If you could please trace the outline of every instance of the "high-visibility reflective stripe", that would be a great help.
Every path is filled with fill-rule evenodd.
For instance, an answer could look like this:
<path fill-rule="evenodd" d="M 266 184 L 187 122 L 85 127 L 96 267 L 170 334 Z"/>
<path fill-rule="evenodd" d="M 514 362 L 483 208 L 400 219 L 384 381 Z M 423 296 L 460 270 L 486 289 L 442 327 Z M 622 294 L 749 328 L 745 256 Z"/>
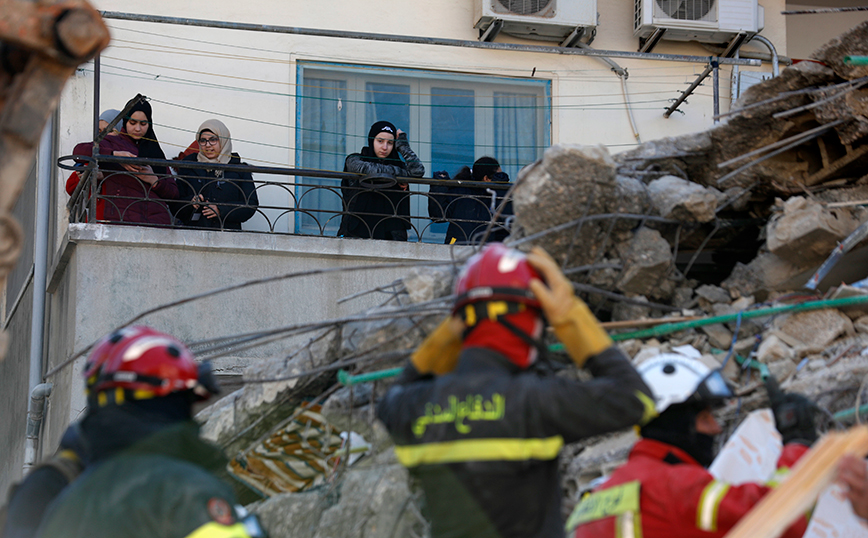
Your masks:
<path fill-rule="evenodd" d="M 507 438 L 458 440 L 449 442 L 396 446 L 395 452 L 398 459 L 405 467 L 413 467 L 426 464 L 452 463 L 470 461 L 491 461 L 504 460 L 508 461 L 539 460 L 550 460 L 556 458 L 564 443 L 561 435 L 542 439 L 513 439 Z"/>
<path fill-rule="evenodd" d="M 697 512 L 697 528 L 710 532 L 716 532 L 717 528 L 717 520 L 718 510 L 720 503 L 730 487 L 727 483 L 714 480 L 708 484 L 702 493 Z"/>
<path fill-rule="evenodd" d="M 626 513 L 638 514 L 640 507 L 640 481 L 637 480 L 588 494 L 577 504 L 569 518 L 566 527 L 568 531 L 582 524 L 613 516 L 621 516 Z"/>
<path fill-rule="evenodd" d="M 616 522 L 616 538 L 642 538 L 641 525 L 640 518 L 638 517 L 638 513 L 630 511 L 624 513 L 617 517 Z"/>
<path fill-rule="evenodd" d="M 213 521 L 201 526 L 184 538 L 250 538 L 243 523 L 236 523 L 232 525 L 222 525 Z"/>
<path fill-rule="evenodd" d="M 658 416 L 654 400 L 641 391 L 636 391 L 635 394 L 643 405 L 643 415 L 639 423 L 641 426 L 646 424 Z"/>
<path fill-rule="evenodd" d="M 779 467 L 772 476 L 766 483 L 766 485 L 773 488 L 779 486 L 783 481 L 790 473 L 790 468 L 783 466 L 785 467 Z"/>

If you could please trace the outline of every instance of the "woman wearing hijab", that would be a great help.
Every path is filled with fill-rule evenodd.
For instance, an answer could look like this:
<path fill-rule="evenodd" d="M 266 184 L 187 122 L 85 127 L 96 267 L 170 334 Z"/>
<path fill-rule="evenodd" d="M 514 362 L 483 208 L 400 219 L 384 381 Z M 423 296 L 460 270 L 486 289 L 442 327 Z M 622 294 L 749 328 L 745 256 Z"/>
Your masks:
<path fill-rule="evenodd" d="M 178 188 L 167 167 L 130 164 L 105 163 L 100 167 L 105 176 L 98 191 L 105 197 L 102 218 L 107 221 L 119 223 L 141 223 L 167 225 L 172 224 L 172 217 L 165 200 L 172 200 L 178 197 Z M 131 107 L 118 136 L 105 136 L 99 144 L 99 154 L 126 157 L 165 159 L 153 129 L 151 105 L 144 100 Z M 75 146 L 74 155 L 91 156 L 93 143 L 85 142 Z"/>
<path fill-rule="evenodd" d="M 494 214 L 502 203 L 510 185 L 508 175 L 504 172 L 496 159 L 486 156 L 476 160 L 471 168 L 464 166 L 451 181 L 445 181 L 440 185 L 432 185 L 429 190 L 429 217 L 438 222 L 449 221 L 445 240 L 446 244 L 463 244 L 480 242 Z M 509 235 L 509 231 L 505 226 L 505 218 L 514 214 L 511 200 L 506 202 L 496 223 L 492 227 L 485 242 L 501 242 Z M 435 178 L 449 180 L 448 172 L 435 172 Z M 490 186 L 471 185 L 467 182 L 490 183 Z"/>
<path fill-rule="evenodd" d="M 374 190 L 361 190 L 358 178 L 342 180 L 342 194 L 345 207 L 338 236 L 407 241 L 407 231 L 410 227 L 409 186 L 405 183 L 398 183 L 395 188 Z M 367 144 L 359 153 L 353 153 L 346 158 L 344 171 L 367 175 L 398 177 L 421 177 L 425 174 L 424 166 L 410 147 L 406 134 L 387 121 L 378 121 L 372 125 L 368 133 Z"/>
<path fill-rule="evenodd" d="M 178 212 L 176 216 L 184 225 L 191 227 L 242 230 L 241 224 L 253 216 L 258 206 L 258 199 L 251 173 L 217 169 L 199 168 L 184 168 L 180 164 L 178 181 L 180 193 L 179 200 L 189 201 Z M 215 119 L 210 119 L 201 124 L 197 132 L 198 152 L 186 156 L 182 161 L 191 162 L 239 165 L 243 164 L 238 154 L 232 152 L 232 144 L 230 132 L 223 123 Z"/>

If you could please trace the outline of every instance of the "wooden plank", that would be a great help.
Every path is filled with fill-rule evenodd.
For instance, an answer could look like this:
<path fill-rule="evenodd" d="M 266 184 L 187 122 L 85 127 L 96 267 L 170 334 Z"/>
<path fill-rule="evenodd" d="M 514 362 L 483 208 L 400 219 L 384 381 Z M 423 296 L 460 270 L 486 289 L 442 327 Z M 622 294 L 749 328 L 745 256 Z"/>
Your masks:
<path fill-rule="evenodd" d="M 811 186 L 824 181 L 830 178 L 841 170 L 864 156 L 868 153 L 868 143 L 853 151 L 849 152 L 844 156 L 833 162 L 828 166 L 818 171 L 804 180 L 803 182 L 805 186 Z"/>
<path fill-rule="evenodd" d="M 784 483 L 766 496 L 727 534 L 725 538 L 777 538 L 793 522 L 802 515 L 815 503 L 818 496 L 833 480 L 839 460 L 845 454 L 852 454 L 862 457 L 868 454 L 868 425 L 859 425 L 845 432 L 831 432 L 818 441 L 811 450 L 800 459 Z"/>

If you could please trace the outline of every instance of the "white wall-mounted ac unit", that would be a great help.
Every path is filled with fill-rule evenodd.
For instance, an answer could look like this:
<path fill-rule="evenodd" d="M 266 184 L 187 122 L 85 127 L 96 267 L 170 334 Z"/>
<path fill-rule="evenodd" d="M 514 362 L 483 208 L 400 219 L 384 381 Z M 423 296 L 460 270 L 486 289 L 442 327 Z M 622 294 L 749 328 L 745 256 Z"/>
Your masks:
<path fill-rule="evenodd" d="M 731 40 L 734 35 L 741 33 L 753 35 L 761 31 L 764 26 L 764 10 L 756 0 L 635 0 L 634 27 L 634 35 L 641 38 L 649 37 L 656 29 L 665 29 L 662 39 L 685 41 L 692 40 L 711 43 L 725 43 Z"/>
<path fill-rule="evenodd" d="M 597 22 L 597 9 L 596 0 L 474 0 L 474 27 L 484 31 L 496 20 L 504 21 L 502 31 L 515 36 L 532 39 L 555 41 L 562 40 L 578 27 L 593 28 Z"/>

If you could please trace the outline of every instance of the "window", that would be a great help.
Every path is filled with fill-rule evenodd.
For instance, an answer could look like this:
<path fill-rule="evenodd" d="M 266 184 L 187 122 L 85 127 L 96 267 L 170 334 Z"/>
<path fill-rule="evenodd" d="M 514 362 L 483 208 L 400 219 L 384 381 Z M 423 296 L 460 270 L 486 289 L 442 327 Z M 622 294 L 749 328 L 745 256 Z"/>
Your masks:
<path fill-rule="evenodd" d="M 427 178 L 435 171 L 446 170 L 452 177 L 464 166 L 469 166 L 480 156 L 494 156 L 514 181 L 520 168 L 541 157 L 550 140 L 550 82 L 541 80 L 465 75 L 409 69 L 392 69 L 318 63 L 298 63 L 298 109 L 297 162 L 300 168 L 342 171 L 346 154 L 358 152 L 365 146 L 368 129 L 377 120 L 387 120 L 408 133 L 411 147 L 425 165 Z M 301 233 L 335 235 L 338 229 L 340 216 L 331 216 L 342 208 L 337 180 L 305 178 L 301 182 L 310 185 L 330 185 L 333 190 L 298 186 L 296 232 Z M 443 241 L 446 224 L 433 224 L 426 218 L 414 218 L 410 239 L 438 243 Z M 427 216 L 427 200 L 421 196 L 413 196 L 410 214 L 419 217 Z M 412 185 L 414 192 L 427 192 L 426 185 Z"/>

